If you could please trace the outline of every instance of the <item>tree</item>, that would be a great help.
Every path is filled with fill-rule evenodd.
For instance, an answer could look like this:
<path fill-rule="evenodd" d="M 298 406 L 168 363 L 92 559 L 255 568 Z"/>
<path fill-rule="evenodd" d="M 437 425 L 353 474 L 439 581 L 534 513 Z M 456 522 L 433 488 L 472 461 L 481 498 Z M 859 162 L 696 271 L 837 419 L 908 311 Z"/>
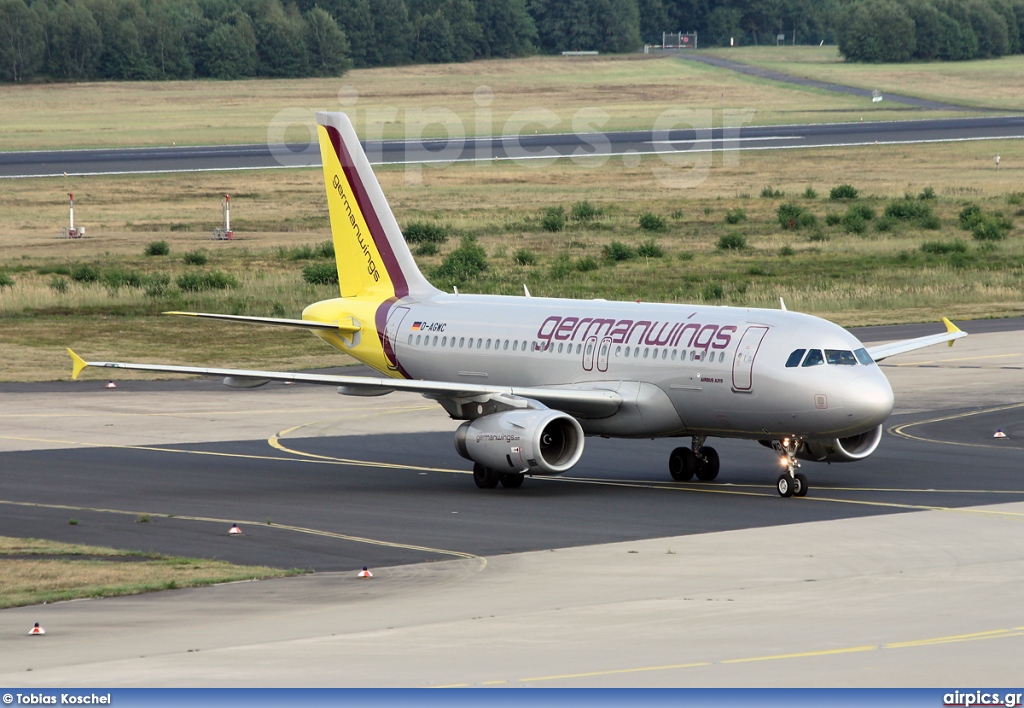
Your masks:
<path fill-rule="evenodd" d="M 998 13 L 984 0 L 971 0 L 967 5 L 967 10 L 970 23 L 978 39 L 978 51 L 976 56 L 983 58 L 1004 56 L 1009 49 L 1008 30 L 1004 18 Z"/>
<path fill-rule="evenodd" d="M 594 17 L 597 13 L 597 8 L 591 8 L 591 4 L 586 0 L 531 0 L 529 7 L 536 24 L 542 51 L 553 53 L 569 50 L 599 50 L 600 44 Z"/>
<path fill-rule="evenodd" d="M 58 0 L 47 17 L 48 55 L 48 71 L 54 76 L 66 79 L 78 79 L 95 77 L 99 58 L 103 49 L 103 39 L 100 29 L 88 8 L 80 4 L 70 6 L 63 0 Z"/>
<path fill-rule="evenodd" d="M 256 43 L 258 58 L 258 74 L 263 76 L 280 77 L 297 77 L 309 75 L 309 69 L 305 22 L 297 13 L 286 14 L 279 0 L 273 0 L 266 7 L 264 14 L 255 21 Z"/>
<path fill-rule="evenodd" d="M 21 0 L 0 0 L 0 79 L 6 81 L 21 82 L 32 75 L 41 67 L 45 52 L 45 41 L 42 23 L 33 11 Z"/>
<path fill-rule="evenodd" d="M 905 62 L 911 58 L 916 48 L 916 41 L 913 21 L 903 7 L 892 0 L 862 0 L 849 6 L 841 22 L 839 37 L 839 51 L 848 61 L 879 62 Z"/>
<path fill-rule="evenodd" d="M 374 16 L 375 38 L 380 52 L 380 65 L 399 65 L 409 62 L 411 57 L 410 45 L 413 34 L 413 29 L 409 16 L 408 8 L 403 0 L 374 0 Z"/>
<path fill-rule="evenodd" d="M 664 32 L 678 31 L 677 27 L 669 26 L 668 13 L 662 0 L 639 0 L 638 5 L 640 20 L 640 30 L 643 42 L 651 44 L 660 44 Z"/>
<path fill-rule="evenodd" d="M 147 54 L 144 50 L 141 33 L 148 29 L 148 17 L 135 0 L 88 0 L 87 5 L 100 30 L 103 40 L 103 48 L 99 58 L 97 70 L 99 76 L 103 78 L 136 80 L 152 78 L 154 73 Z"/>
<path fill-rule="evenodd" d="M 536 26 L 527 9 L 526 0 L 476 0 L 476 21 L 481 30 L 476 55 L 485 58 L 523 56 L 535 51 L 538 38 Z"/>
<path fill-rule="evenodd" d="M 643 44 L 640 28 L 640 18 L 637 0 L 607 0 L 607 4 L 600 2 L 595 3 L 595 12 L 597 18 L 600 40 L 600 51 L 619 53 L 634 51 Z"/>
<path fill-rule="evenodd" d="M 927 0 L 910 0 L 906 4 L 906 9 L 915 26 L 916 43 L 915 58 L 927 61 L 938 59 L 942 52 L 943 25 L 942 20 L 943 15 Z"/>
<path fill-rule="evenodd" d="M 257 48 L 255 31 L 251 19 L 244 13 L 237 11 L 228 15 L 205 36 L 202 54 L 202 75 L 220 79 L 234 79 L 255 75 L 257 67 Z"/>
<path fill-rule="evenodd" d="M 162 79 L 191 79 L 195 70 L 191 38 L 203 19 L 197 7 L 193 4 L 175 2 L 171 0 L 153 0 L 149 6 L 149 21 L 144 43 L 149 53 L 150 60 L 155 76 Z"/>
<path fill-rule="evenodd" d="M 312 74 L 319 76 L 341 76 L 351 67 L 350 48 L 346 37 L 332 17 L 318 5 L 305 14 L 306 30 L 306 43 L 309 53 L 309 65 Z"/>
<path fill-rule="evenodd" d="M 351 57 L 354 65 L 361 68 L 381 65 L 382 58 L 377 39 L 374 16 L 371 11 L 370 0 L 324 0 L 318 4 L 334 18 L 346 37 L 351 48 Z M 305 0 L 305 2 L 314 2 L 314 0 Z"/>

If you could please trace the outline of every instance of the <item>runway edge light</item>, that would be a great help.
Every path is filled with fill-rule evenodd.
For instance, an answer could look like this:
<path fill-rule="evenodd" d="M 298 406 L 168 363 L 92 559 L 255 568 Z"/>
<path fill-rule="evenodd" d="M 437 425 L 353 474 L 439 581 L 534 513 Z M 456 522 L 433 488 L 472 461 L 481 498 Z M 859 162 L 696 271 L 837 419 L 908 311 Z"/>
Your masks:
<path fill-rule="evenodd" d="M 113 389 L 118 388 L 116 384 L 113 380 L 109 380 L 105 387 L 105 388 L 109 389 Z"/>
<path fill-rule="evenodd" d="M 365 565 L 356 577 L 364 579 L 372 578 L 373 576 L 372 571 L 371 573 Z"/>
<path fill-rule="evenodd" d="M 228 535 L 242 535 L 241 531 L 237 524 L 233 524 L 229 530 Z"/>
<path fill-rule="evenodd" d="M 1006 439 L 1007 437 L 1005 433 L 1000 429 L 997 429 L 997 430 L 993 436 L 996 439 Z"/>
<path fill-rule="evenodd" d="M 46 631 L 38 624 L 40 623 L 35 623 L 33 627 L 28 634 L 29 636 L 44 635 Z"/>

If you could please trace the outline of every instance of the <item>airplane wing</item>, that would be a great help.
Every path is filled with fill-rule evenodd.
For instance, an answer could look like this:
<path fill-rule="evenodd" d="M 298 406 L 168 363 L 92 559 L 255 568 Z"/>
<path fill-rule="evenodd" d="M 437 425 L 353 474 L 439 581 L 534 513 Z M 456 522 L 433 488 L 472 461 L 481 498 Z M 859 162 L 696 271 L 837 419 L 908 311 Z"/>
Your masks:
<path fill-rule="evenodd" d="M 948 342 L 951 347 L 954 341 L 967 336 L 967 333 L 962 331 L 947 318 L 942 318 L 942 322 L 946 325 L 947 331 L 943 333 L 906 340 L 899 341 L 867 348 L 868 352 L 874 361 L 880 361 L 892 356 L 912 351 L 937 344 Z"/>
<path fill-rule="evenodd" d="M 333 330 L 348 333 L 353 333 L 359 331 L 360 327 L 349 318 L 344 321 L 330 323 L 306 320 L 279 318 L 257 317 L 235 315 L 173 311 L 169 311 L 161 314 L 170 315 L 194 317 L 229 321 L 306 329 L 314 329 Z"/>
<path fill-rule="evenodd" d="M 73 379 L 77 380 L 82 370 L 88 367 L 225 377 L 241 387 L 257 386 L 270 381 L 331 385 L 339 388 L 339 392 L 351 395 L 373 396 L 398 391 L 415 392 L 434 399 L 446 398 L 465 403 L 475 400 L 482 402 L 498 399 L 514 402 L 536 401 L 546 406 L 585 417 L 605 417 L 614 414 L 624 401 L 616 391 L 595 388 L 529 387 L 518 388 L 447 382 L 286 372 L 111 362 L 86 362 L 70 349 L 66 349 L 73 361 Z"/>

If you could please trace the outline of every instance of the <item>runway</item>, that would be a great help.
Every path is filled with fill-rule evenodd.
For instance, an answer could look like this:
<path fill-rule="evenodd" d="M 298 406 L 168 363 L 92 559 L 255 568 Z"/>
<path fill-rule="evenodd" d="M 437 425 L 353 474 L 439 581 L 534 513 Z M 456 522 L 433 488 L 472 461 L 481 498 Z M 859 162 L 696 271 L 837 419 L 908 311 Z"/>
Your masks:
<path fill-rule="evenodd" d="M 715 151 L 790 149 L 1013 139 L 1024 139 L 1024 116 L 1016 116 L 773 126 L 746 126 L 738 113 L 735 127 L 695 129 L 687 122 L 699 118 L 683 113 L 678 120 L 668 120 L 663 130 L 624 132 L 545 134 L 542 125 L 523 126 L 521 134 L 481 138 L 456 136 L 449 139 L 397 141 L 370 141 L 363 145 L 372 164 L 412 164 L 491 160 L 548 160 L 562 158 L 587 159 L 597 157 L 653 154 L 696 153 Z M 315 141 L 301 144 L 138 148 L 88 150 L 16 152 L 0 153 L 0 178 L 16 178 L 262 169 L 320 166 L 319 148 Z"/>
<path fill-rule="evenodd" d="M 775 456 L 752 442 L 716 441 L 723 467 L 716 483 L 671 483 L 665 463 L 673 442 L 588 440 L 582 463 L 563 479 L 530 479 L 520 490 L 477 490 L 451 443 L 452 421 L 422 398 L 350 399 L 316 387 L 278 386 L 239 392 L 208 381 L 126 382 L 111 392 L 102 381 L 6 386 L 0 399 L 0 534 L 51 538 L 316 570 L 300 578 L 0 611 L 0 680 L 8 685 L 342 685 L 655 686 L 688 685 L 1012 685 L 1017 682 L 1024 624 L 1018 593 L 1024 574 L 1024 480 L 1020 466 L 1024 427 L 1024 379 L 1019 321 L 961 323 L 969 338 L 883 362 L 898 403 L 879 451 L 862 463 L 826 466 L 804 463 L 813 488 L 806 499 L 780 499 L 773 490 Z M 857 332 L 865 341 L 915 335 L 915 327 Z M 49 629 L 43 643 L 21 635 L 37 620 Z M 373 581 L 356 581 L 354 568 L 373 567 Z M 241 539 L 225 535 L 232 522 L 243 526 Z M 1008 432 L 1008 440 L 992 439 L 996 427 Z"/>

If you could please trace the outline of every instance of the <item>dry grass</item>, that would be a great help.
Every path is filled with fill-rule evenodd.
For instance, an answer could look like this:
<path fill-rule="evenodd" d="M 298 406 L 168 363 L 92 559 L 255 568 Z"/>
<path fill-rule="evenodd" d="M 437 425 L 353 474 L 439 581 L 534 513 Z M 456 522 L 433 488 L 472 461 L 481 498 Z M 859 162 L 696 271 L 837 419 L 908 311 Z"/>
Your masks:
<path fill-rule="evenodd" d="M 1012 111 L 1024 111 L 1024 93 L 1021 89 L 1021 77 L 1024 73 L 1024 54 L 992 59 L 967 61 L 896 64 L 867 64 L 845 63 L 834 46 L 824 47 L 751 47 L 707 50 L 712 54 L 798 76 L 868 89 L 880 89 L 883 94 L 889 92 L 963 105 Z"/>
<path fill-rule="evenodd" d="M 718 124 L 725 109 L 756 108 L 752 123 L 768 124 L 911 117 L 922 115 L 921 111 L 893 105 L 872 105 L 862 99 L 756 80 L 730 72 L 676 59 L 625 55 L 589 58 L 538 57 L 455 64 L 355 70 L 338 79 L 93 83 L 17 86 L 0 84 L 0 151 L 121 146 L 263 143 L 270 134 L 293 141 L 308 140 L 314 110 L 347 110 L 363 136 L 392 138 L 444 134 L 444 128 L 425 124 L 442 112 L 457 119 L 467 134 L 501 134 L 513 115 L 530 120 L 554 116 L 554 125 L 526 125 L 524 132 L 571 132 L 577 111 L 607 119 L 582 126 L 581 130 L 620 130 L 649 128 L 668 108 L 711 109 Z M 492 101 L 479 101 L 475 92 L 483 86 L 493 91 Z M 298 122 L 286 131 L 283 126 L 293 120 Z"/>
<path fill-rule="evenodd" d="M 231 581 L 288 576 L 297 572 L 258 566 L 241 566 L 221 561 L 134 553 L 114 549 L 31 539 L 0 537 L 0 608 L 21 606 L 80 598 L 128 595 L 167 589 L 193 587 Z"/>

